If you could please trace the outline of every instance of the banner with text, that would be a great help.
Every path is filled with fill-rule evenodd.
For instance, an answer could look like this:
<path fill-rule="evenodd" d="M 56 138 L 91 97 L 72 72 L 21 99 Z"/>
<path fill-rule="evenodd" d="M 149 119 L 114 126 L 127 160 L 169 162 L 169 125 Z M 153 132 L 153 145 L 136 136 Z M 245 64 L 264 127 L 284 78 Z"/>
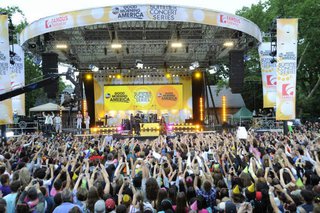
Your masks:
<path fill-rule="evenodd" d="M 180 6 L 162 5 L 118 5 L 110 6 L 73 11 L 54 15 L 40 19 L 28 25 L 20 34 L 20 41 L 22 45 L 29 39 L 39 35 L 51 32 L 73 28 L 84 26 L 96 25 L 105 23 L 109 23 L 131 21 L 139 21 L 188 22 L 223 27 L 240 31 L 250 35 L 260 41 L 262 40 L 261 32 L 258 26 L 252 22 L 242 17 L 227 13 L 219 12 L 213 10 Z"/>
<path fill-rule="evenodd" d="M 125 86 L 104 86 L 104 95 L 105 99 L 104 103 L 104 107 L 106 111 L 115 110 L 151 110 L 174 109 L 181 109 L 182 107 L 183 96 L 182 91 L 182 85 L 129 85 Z"/>
<path fill-rule="evenodd" d="M 9 42 L 8 21 L 8 16 L 6 15 L 0 15 L 0 94 L 2 94 L 11 90 L 10 78 L 9 71 L 9 60 L 10 62 L 9 53 Z M 12 104 L 11 99 L 6 99 L 8 100 L 2 101 L 0 103 L 0 125 L 5 124 L 9 124 L 13 122 L 12 111 Z"/>
<path fill-rule="evenodd" d="M 298 19 L 277 19 L 277 85 L 276 108 L 276 120 L 290 120 L 295 119 L 296 113 L 296 86 L 297 52 L 297 46 L 298 24 Z"/>
<path fill-rule="evenodd" d="M 17 89 L 24 86 L 25 85 L 25 81 L 24 60 L 24 52 L 20 45 L 14 44 L 14 55 L 12 59 L 14 63 L 10 63 L 9 67 L 9 71 L 11 80 L 11 88 L 12 90 Z M 25 94 L 21 94 L 12 98 L 12 107 L 13 111 L 17 113 L 19 115 L 25 115 Z"/>
<path fill-rule="evenodd" d="M 260 60 L 261 70 L 263 89 L 263 107 L 266 108 L 272 108 L 276 106 L 276 96 L 277 84 L 276 67 L 276 63 L 271 63 L 272 56 L 270 56 L 271 50 L 271 43 L 269 42 L 264 42 L 260 44 L 259 49 Z"/>

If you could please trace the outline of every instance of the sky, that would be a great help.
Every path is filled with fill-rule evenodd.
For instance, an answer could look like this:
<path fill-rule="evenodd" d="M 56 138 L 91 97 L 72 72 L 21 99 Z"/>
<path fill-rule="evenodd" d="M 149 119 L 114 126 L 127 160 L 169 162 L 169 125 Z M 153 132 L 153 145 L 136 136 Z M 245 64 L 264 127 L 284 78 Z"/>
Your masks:
<path fill-rule="evenodd" d="M 225 12 L 233 13 L 233 14 L 244 6 L 250 6 L 259 2 L 259 0 L 174 0 L 119 0 L 115 1 L 105 0 L 40 0 L 0 0 L 0 6 L 1 8 L 9 6 L 18 6 L 24 13 L 29 24 L 36 20 L 52 15 L 58 14 L 58 13 L 90 8 L 106 6 L 114 5 L 133 4 L 164 4 L 179 5 L 206 8 L 212 9 Z M 17 16 L 13 18 L 14 24 L 20 23 L 21 17 Z"/>

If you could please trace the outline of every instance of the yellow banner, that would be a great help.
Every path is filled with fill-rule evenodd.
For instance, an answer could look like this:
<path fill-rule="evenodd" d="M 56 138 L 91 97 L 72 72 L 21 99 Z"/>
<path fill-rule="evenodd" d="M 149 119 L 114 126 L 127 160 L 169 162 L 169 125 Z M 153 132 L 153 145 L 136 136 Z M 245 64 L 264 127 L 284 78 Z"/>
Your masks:
<path fill-rule="evenodd" d="M 263 87 L 263 107 L 266 108 L 272 108 L 276 106 L 276 91 L 277 87 L 276 70 L 276 63 L 271 63 L 272 56 L 270 56 L 271 50 L 271 43 L 269 42 L 264 42 L 260 44 L 259 49 L 260 62 Z"/>
<path fill-rule="evenodd" d="M 122 86 L 122 85 L 111 86 L 104 86 L 104 107 L 106 111 L 117 110 L 151 110 L 174 109 L 181 109 L 183 100 L 182 85 L 130 85 Z"/>
<path fill-rule="evenodd" d="M 298 19 L 278 19 L 277 22 L 277 86 L 276 109 L 276 120 L 290 120 L 295 119 L 296 113 L 296 80 L 297 58 L 297 51 Z"/>
<path fill-rule="evenodd" d="M 8 22 L 8 16 L 6 15 L 0 15 L 0 94 L 2 94 L 11 90 L 11 82 L 9 72 L 9 43 Z M 9 124 L 13 122 L 12 109 L 12 103 L 11 99 L 6 99 L 8 100 L 2 101 L 0 103 L 0 125 L 5 124 Z"/>

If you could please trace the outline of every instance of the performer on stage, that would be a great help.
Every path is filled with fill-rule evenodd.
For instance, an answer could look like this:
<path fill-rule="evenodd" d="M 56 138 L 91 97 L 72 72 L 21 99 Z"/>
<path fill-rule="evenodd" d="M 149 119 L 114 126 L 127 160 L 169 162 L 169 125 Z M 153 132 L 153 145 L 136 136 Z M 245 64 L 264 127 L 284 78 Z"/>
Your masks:
<path fill-rule="evenodd" d="M 141 119 L 139 114 L 137 113 L 135 117 L 134 116 L 134 121 L 135 133 L 138 135 L 140 135 L 140 127 Z"/>
<path fill-rule="evenodd" d="M 78 110 L 77 118 L 77 122 L 76 127 L 77 129 L 81 129 L 81 128 L 83 117 L 80 110 L 79 112 Z"/>
<path fill-rule="evenodd" d="M 86 129 L 89 130 L 90 120 L 90 115 L 89 117 L 88 112 L 86 112 L 85 119 L 84 117 L 85 121 Z"/>
<path fill-rule="evenodd" d="M 105 126 L 108 126 L 108 120 L 109 118 L 107 112 L 105 115 Z"/>
<path fill-rule="evenodd" d="M 130 128 L 129 126 L 130 130 L 130 134 L 132 134 L 132 133 L 135 128 L 135 119 L 132 113 L 130 115 L 129 122 Z"/>
<path fill-rule="evenodd" d="M 56 133 L 61 133 L 62 131 L 62 120 L 58 112 L 54 118 L 55 128 Z"/>
<path fill-rule="evenodd" d="M 43 117 L 45 117 L 45 123 L 44 121 L 45 127 L 45 129 L 46 133 L 50 133 L 52 130 L 52 128 L 54 115 L 53 111 L 51 116 L 49 113 L 47 114 L 46 114 L 43 112 Z"/>
<path fill-rule="evenodd" d="M 162 116 L 159 122 L 160 130 L 160 135 L 167 135 L 166 120 L 165 122 L 164 116 Z"/>

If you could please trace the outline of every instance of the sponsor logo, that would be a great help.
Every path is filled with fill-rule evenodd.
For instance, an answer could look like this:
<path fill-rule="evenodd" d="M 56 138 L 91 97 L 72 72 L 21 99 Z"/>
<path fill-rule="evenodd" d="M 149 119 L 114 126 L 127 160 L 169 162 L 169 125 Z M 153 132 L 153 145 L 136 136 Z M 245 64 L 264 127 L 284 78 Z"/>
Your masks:
<path fill-rule="evenodd" d="M 112 8 L 112 14 L 116 16 L 117 16 L 118 19 L 143 19 L 144 17 L 144 15 L 140 7 L 139 7 L 135 5 L 132 5 L 130 6 L 116 7 Z"/>
<path fill-rule="evenodd" d="M 282 87 L 282 96 L 285 98 L 290 98 L 294 96 L 294 87 L 289 84 L 283 84 Z"/>
<path fill-rule="evenodd" d="M 68 16 L 66 15 L 64 16 L 60 16 L 52 18 L 45 20 L 45 27 L 46 29 L 54 27 L 60 27 L 66 24 L 68 20 Z"/>
<path fill-rule="evenodd" d="M 112 8 L 112 14 L 116 15 L 119 14 L 120 9 L 118 8 L 120 7 L 116 7 Z"/>
<path fill-rule="evenodd" d="M 266 75 L 267 82 L 267 86 L 276 86 L 277 84 L 277 80 L 276 76 L 272 75 Z"/>
<path fill-rule="evenodd" d="M 166 20 L 171 21 L 175 20 L 177 13 L 177 7 L 173 6 L 155 5 L 151 5 L 149 8 L 149 12 L 152 17 L 153 20 L 161 21 L 162 20 Z"/>
<path fill-rule="evenodd" d="M 241 21 L 240 19 L 234 16 L 224 15 L 225 14 L 220 14 L 220 15 L 219 19 L 220 23 L 229 25 L 236 26 L 240 25 Z"/>

